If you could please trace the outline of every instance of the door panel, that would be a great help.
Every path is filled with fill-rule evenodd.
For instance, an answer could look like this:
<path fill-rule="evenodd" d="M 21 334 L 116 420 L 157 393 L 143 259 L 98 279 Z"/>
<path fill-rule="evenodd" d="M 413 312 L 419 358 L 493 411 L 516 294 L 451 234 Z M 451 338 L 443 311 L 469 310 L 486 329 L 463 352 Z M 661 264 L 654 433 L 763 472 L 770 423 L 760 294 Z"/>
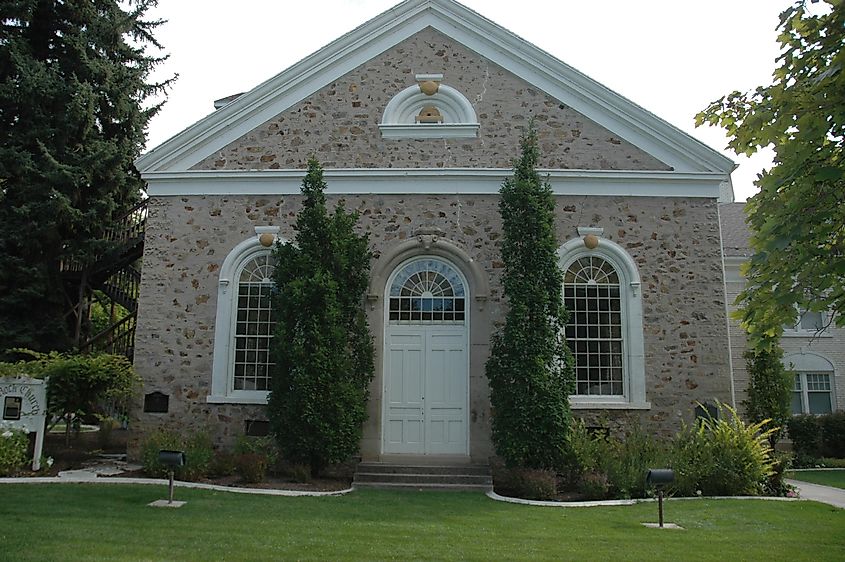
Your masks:
<path fill-rule="evenodd" d="M 465 326 L 415 325 L 411 326 L 390 326 L 387 336 L 386 389 L 384 452 L 414 454 L 467 454 L 467 404 L 468 382 L 467 339 Z"/>
<path fill-rule="evenodd" d="M 423 426 L 424 414 L 423 386 L 424 334 L 402 333 L 390 335 L 387 367 L 385 375 L 387 379 L 386 398 L 386 414 L 385 453 L 424 454 L 424 430 Z"/>

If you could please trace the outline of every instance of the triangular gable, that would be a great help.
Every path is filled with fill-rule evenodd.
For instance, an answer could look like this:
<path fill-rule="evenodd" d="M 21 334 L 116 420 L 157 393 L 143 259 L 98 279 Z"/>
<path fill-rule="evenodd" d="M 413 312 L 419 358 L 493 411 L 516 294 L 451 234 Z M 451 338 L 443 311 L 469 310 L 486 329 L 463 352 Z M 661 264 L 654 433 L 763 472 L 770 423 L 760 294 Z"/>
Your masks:
<path fill-rule="evenodd" d="M 452 0 L 407 0 L 333 42 L 188 128 L 137 160 L 136 165 L 142 173 L 185 171 L 330 83 L 429 26 L 453 39 L 558 100 L 681 173 L 730 173 L 734 166 L 732 161 L 687 134 L 496 24 Z"/>

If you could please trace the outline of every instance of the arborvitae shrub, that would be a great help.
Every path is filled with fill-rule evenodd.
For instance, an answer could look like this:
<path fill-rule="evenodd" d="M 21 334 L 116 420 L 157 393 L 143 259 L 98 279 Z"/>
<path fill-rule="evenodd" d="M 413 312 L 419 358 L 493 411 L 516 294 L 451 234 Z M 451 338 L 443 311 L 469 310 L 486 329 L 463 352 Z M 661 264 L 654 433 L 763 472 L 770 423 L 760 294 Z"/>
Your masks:
<path fill-rule="evenodd" d="M 369 393 L 369 385 L 374 373 L 373 346 L 364 310 L 364 302 L 369 280 L 370 254 L 367 235 L 354 232 L 358 215 L 346 211 L 340 203 L 331 215 L 327 212 L 322 167 L 312 158 L 302 185 L 303 207 L 297 217 L 295 243 L 277 244 L 274 252 L 276 263 L 274 278 L 276 288 L 273 300 L 273 314 L 277 321 L 271 348 L 275 364 L 268 406 L 268 416 L 272 432 L 286 461 L 309 465 L 314 477 L 328 464 L 345 461 L 358 451 Z"/>
<path fill-rule="evenodd" d="M 501 189 L 500 210 L 503 222 L 502 255 L 504 266 L 502 281 L 507 308 L 504 325 L 492 337 L 491 354 L 486 366 L 493 412 L 492 435 L 497 452 L 510 467 L 557 469 L 566 459 L 570 419 L 569 396 L 573 389 L 574 361 L 562 335 L 568 317 L 562 301 L 562 274 L 558 265 L 554 220 L 555 201 L 548 183 L 542 180 L 536 170 L 538 152 L 536 132 L 529 130 L 521 140 L 522 155 L 514 164 L 513 176 L 505 181 Z"/>

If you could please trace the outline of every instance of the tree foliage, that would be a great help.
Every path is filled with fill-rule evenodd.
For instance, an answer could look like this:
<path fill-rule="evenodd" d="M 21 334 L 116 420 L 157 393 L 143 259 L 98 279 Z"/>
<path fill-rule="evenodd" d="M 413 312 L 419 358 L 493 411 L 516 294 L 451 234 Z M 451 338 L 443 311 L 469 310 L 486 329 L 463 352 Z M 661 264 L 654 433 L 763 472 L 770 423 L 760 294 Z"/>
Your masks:
<path fill-rule="evenodd" d="M 776 154 L 773 167 L 760 175 L 756 183 L 761 191 L 748 201 L 747 208 L 755 253 L 745 271 L 749 284 L 740 296 L 743 324 L 750 331 L 750 344 L 758 348 L 776 344 L 783 325 L 794 325 L 796 309 L 833 312 L 829 319 L 839 325 L 845 325 L 845 189 L 845 163 L 843 149 L 845 138 L 845 5 L 841 0 L 826 0 L 822 3 L 800 0 L 780 15 L 778 42 L 782 47 L 772 84 L 744 93 L 734 92 L 714 102 L 696 117 L 697 124 L 707 123 L 724 127 L 730 139 L 729 147 L 739 154 L 751 155 L 762 147 L 773 146 Z"/>
<path fill-rule="evenodd" d="M 315 476 L 328 463 L 345 461 L 358 450 L 373 371 L 373 345 L 363 307 L 369 276 L 371 253 L 368 248 L 368 236 L 355 233 L 357 214 L 346 211 L 341 202 L 330 216 L 327 211 L 322 167 L 313 157 L 308 163 L 308 171 L 302 183 L 303 207 L 297 217 L 295 243 L 277 244 L 274 252 L 276 263 L 274 278 L 276 289 L 273 301 L 273 314 L 277 321 L 272 347 L 275 364 L 268 410 L 272 430 L 286 459 L 295 462 L 309 464 Z"/>
<path fill-rule="evenodd" d="M 782 361 L 783 352 L 779 345 L 766 343 L 758 349 L 750 349 L 744 354 L 749 378 L 747 393 L 747 399 L 742 402 L 750 420 L 755 423 L 762 423 L 768 421 L 771 431 L 768 438 L 773 449 L 791 416 L 791 401 L 793 385 L 793 374 L 784 368 Z"/>
<path fill-rule="evenodd" d="M 508 307 L 504 326 L 493 335 L 491 354 L 486 366 L 491 392 L 493 438 L 497 451 L 510 466 L 553 469 L 559 467 L 567 452 L 567 438 L 571 421 L 569 394 L 573 391 L 574 361 L 562 335 L 568 316 L 562 301 L 562 274 L 557 262 L 554 214 L 555 201 L 548 183 L 543 181 L 535 170 L 538 157 L 536 133 L 531 128 L 521 140 L 522 155 L 514 164 L 513 176 L 505 181 L 501 189 L 500 210 L 503 221 L 502 257 L 504 262 L 503 285 Z"/>
<path fill-rule="evenodd" d="M 135 372 L 131 362 L 125 356 L 108 354 L 92 355 L 71 355 L 52 352 L 46 354 L 19 349 L 13 351 L 29 358 L 15 363 L 0 363 L 0 376 L 26 376 L 47 379 L 48 414 L 65 419 L 67 436 L 74 419 L 106 411 L 126 411 L 130 400 L 140 388 L 141 380 Z"/>
<path fill-rule="evenodd" d="M 162 91 L 168 83 L 147 83 L 151 71 L 163 58 L 145 55 L 147 46 L 160 47 L 151 33 L 161 21 L 144 21 L 144 14 L 157 0 L 20 0 L 2 3 L 0 11 L 0 350 L 19 346 L 43 350 L 66 348 L 68 344 L 63 316 L 65 305 L 59 263 L 71 258 L 83 261 L 103 249 L 97 244 L 110 224 L 139 199 L 143 184 L 133 164 L 145 142 L 145 127 L 160 105 L 143 106 L 148 97 Z"/>

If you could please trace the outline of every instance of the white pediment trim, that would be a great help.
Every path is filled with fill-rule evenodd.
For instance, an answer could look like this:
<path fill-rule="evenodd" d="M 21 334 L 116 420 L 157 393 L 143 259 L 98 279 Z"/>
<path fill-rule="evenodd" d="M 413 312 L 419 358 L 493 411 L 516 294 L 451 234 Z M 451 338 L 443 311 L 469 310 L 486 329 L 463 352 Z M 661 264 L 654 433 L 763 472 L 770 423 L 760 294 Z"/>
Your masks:
<path fill-rule="evenodd" d="M 512 176 L 512 169 L 486 168 L 482 169 L 470 168 L 377 168 L 373 169 L 324 169 L 328 194 L 498 194 L 504 180 Z M 661 171 L 559 170 L 538 170 L 542 177 L 547 178 L 555 195 L 632 196 L 718 198 L 720 183 L 723 177 L 720 173 L 685 173 Z M 305 170 L 289 169 L 286 170 L 224 171 L 149 172 L 143 175 L 148 184 L 147 192 L 150 197 L 197 195 L 298 195 Z"/>
<path fill-rule="evenodd" d="M 135 164 L 143 175 L 153 172 L 187 170 L 318 90 L 427 27 L 432 27 L 521 78 L 670 166 L 677 172 L 719 172 L 725 180 L 735 166 L 731 160 L 672 125 L 484 17 L 452 0 L 406 0 L 341 37 L 186 129 L 139 158 Z"/>

